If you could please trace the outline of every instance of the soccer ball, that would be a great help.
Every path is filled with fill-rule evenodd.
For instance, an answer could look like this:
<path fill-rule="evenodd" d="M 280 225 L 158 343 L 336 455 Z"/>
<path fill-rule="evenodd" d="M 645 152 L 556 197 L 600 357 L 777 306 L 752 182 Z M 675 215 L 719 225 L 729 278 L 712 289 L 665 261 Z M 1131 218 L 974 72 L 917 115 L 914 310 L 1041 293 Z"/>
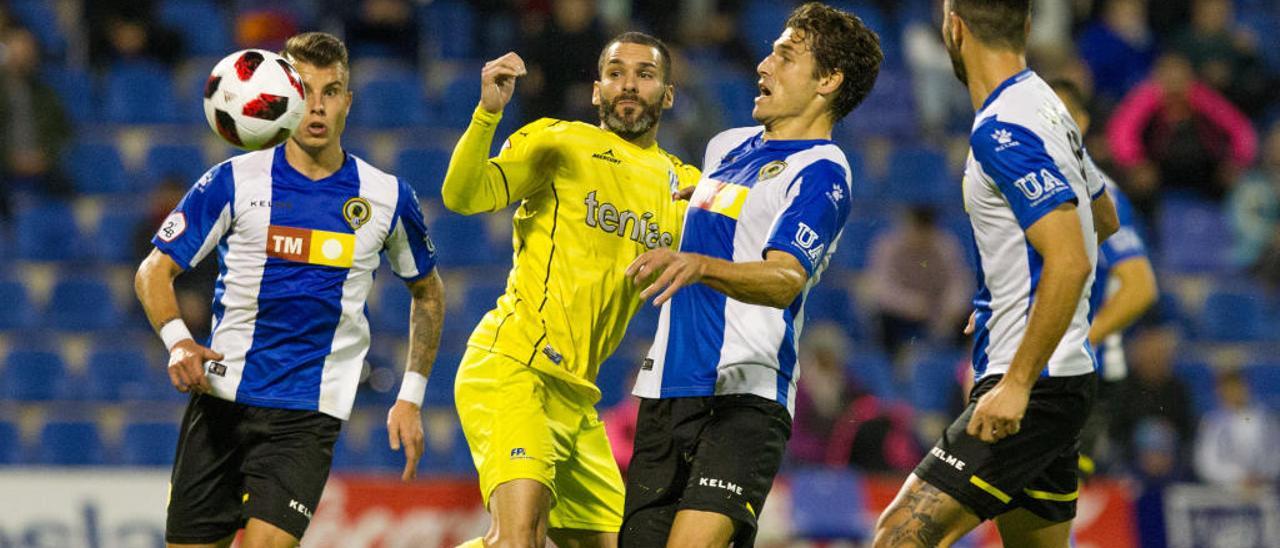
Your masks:
<path fill-rule="evenodd" d="M 299 125 L 305 110 L 305 93 L 300 76 L 290 63 L 277 54 L 262 49 L 247 49 L 229 55 L 215 65 L 205 85 L 203 106 L 208 125 L 223 139 L 232 145 L 247 150 L 258 150 L 273 147 L 285 141 Z"/>

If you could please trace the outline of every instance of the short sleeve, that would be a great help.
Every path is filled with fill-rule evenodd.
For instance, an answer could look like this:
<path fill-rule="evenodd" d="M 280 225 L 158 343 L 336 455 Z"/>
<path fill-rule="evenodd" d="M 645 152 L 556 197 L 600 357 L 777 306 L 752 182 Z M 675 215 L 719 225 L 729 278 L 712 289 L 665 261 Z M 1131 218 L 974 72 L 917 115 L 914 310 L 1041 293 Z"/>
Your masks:
<path fill-rule="evenodd" d="M 188 269 L 199 263 L 217 244 L 230 228 L 232 220 L 235 188 L 232 163 L 228 160 L 214 167 L 204 174 L 188 192 L 173 211 L 162 222 L 152 240 L 156 248 L 168 255 L 183 269 Z"/>
<path fill-rule="evenodd" d="M 851 207 L 848 177 L 844 168 L 829 160 L 821 160 L 803 168 L 796 176 L 795 181 L 787 191 L 786 202 L 774 223 L 765 250 L 774 249 L 788 252 L 797 258 L 811 277 L 825 253 L 840 233 L 848 217 Z"/>
<path fill-rule="evenodd" d="M 1113 266 L 1129 259 L 1148 256 L 1145 245 L 1141 237 L 1140 232 L 1132 206 L 1126 197 L 1118 188 L 1111 186 L 1108 190 L 1116 207 L 1120 225 L 1118 231 L 1102 243 L 1100 250 L 1103 258 L 1107 264 Z"/>
<path fill-rule="evenodd" d="M 393 272 L 399 277 L 407 281 L 414 281 L 431 273 L 436 264 L 436 250 L 428 231 L 416 194 L 403 180 L 398 181 L 399 195 L 395 213 L 385 246 L 386 256 Z"/>
<path fill-rule="evenodd" d="M 991 178 L 1008 202 L 1021 227 L 1025 230 L 1063 203 L 1079 204 L 1078 198 L 1046 149 L 1042 139 L 1021 125 L 998 121 L 994 116 L 983 121 L 971 136 L 971 147 L 974 157 L 986 175 Z"/>

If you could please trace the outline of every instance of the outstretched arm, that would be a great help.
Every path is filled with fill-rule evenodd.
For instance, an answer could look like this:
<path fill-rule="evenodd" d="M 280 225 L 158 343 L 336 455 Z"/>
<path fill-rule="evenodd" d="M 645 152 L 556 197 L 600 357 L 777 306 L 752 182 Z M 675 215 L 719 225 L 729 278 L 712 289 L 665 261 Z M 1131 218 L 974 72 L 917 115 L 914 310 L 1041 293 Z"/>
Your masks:
<path fill-rule="evenodd" d="M 661 305 L 672 297 L 680 288 L 701 282 L 737 301 L 777 308 L 785 308 L 793 302 L 803 288 L 808 276 L 800 262 L 791 253 L 770 249 L 763 261 L 738 263 L 695 253 L 684 253 L 665 248 L 659 248 L 645 253 L 632 262 L 625 273 L 638 285 L 647 285 L 640 295 L 643 300 L 655 295 L 654 306 Z"/>

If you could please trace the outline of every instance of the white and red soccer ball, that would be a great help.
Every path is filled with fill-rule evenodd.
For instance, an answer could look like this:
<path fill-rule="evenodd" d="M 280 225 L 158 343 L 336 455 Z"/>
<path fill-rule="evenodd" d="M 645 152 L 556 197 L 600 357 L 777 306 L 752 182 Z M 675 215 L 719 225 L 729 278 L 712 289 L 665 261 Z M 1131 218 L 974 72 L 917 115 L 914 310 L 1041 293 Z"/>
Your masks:
<path fill-rule="evenodd" d="M 203 105 L 207 121 L 214 132 L 231 145 L 248 150 L 259 150 L 272 147 L 284 142 L 300 124 L 305 110 L 305 94 L 300 76 L 290 63 L 277 54 L 262 49 L 247 49 L 229 55 L 215 65 L 205 85 Z"/>

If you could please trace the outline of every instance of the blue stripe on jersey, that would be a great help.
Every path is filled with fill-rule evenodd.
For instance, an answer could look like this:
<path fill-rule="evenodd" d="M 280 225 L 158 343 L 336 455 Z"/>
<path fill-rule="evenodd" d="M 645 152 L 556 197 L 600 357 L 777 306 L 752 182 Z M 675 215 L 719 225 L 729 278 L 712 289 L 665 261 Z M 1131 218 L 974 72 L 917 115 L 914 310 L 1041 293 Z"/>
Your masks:
<path fill-rule="evenodd" d="M 803 292 L 787 309 L 783 310 L 783 317 L 785 328 L 784 335 L 780 344 L 777 356 L 779 367 L 779 372 L 777 380 L 777 401 L 786 408 L 788 404 L 788 398 L 791 382 L 794 376 L 797 359 L 795 344 L 795 337 L 794 320 L 802 305 L 804 296 Z"/>
<path fill-rule="evenodd" d="M 1006 199 L 1020 226 L 1025 230 L 1063 203 L 1080 203 L 1078 198 L 1048 152 L 1042 139 L 1028 128 L 1018 124 L 999 121 L 996 116 L 989 116 L 981 121 L 971 134 L 970 141 L 973 156 L 985 172 L 996 184 Z"/>
<path fill-rule="evenodd" d="M 225 258 L 227 255 L 228 247 L 227 240 L 230 234 L 228 230 L 219 243 L 217 253 L 219 272 L 218 276 L 215 282 L 212 305 L 212 312 L 214 316 L 214 320 L 210 330 L 209 339 L 205 344 L 210 347 L 213 333 L 216 333 L 218 328 L 221 323 L 225 313 L 226 307 L 223 302 L 223 298 L 226 292 L 226 288 L 225 279 L 227 275 L 227 269 Z"/>
<path fill-rule="evenodd" d="M 972 361 L 975 373 L 975 379 L 981 378 L 984 373 L 989 362 L 987 351 L 990 340 L 990 333 L 988 329 L 988 323 L 993 314 L 991 304 L 992 296 L 985 283 L 985 276 L 981 260 L 976 262 L 977 292 L 973 300 L 975 312 L 974 348 Z M 976 256 L 981 257 L 975 242 L 970 243 Z"/>
<path fill-rule="evenodd" d="M 402 180 L 397 179 L 399 192 L 396 209 L 389 227 L 394 231 L 398 224 L 403 228 L 417 272 L 415 276 L 404 276 L 396 271 L 396 275 L 409 282 L 425 277 L 433 271 L 437 260 L 434 246 L 431 242 L 426 223 L 416 194 L 409 185 Z"/>
<path fill-rule="evenodd" d="M 342 311 L 343 287 L 350 269 L 295 262 L 268 256 L 263 272 L 258 298 L 258 312 L 252 345 L 246 355 L 243 375 L 236 396 L 238 402 L 290 409 L 317 409 L 322 373 Z M 278 147 L 272 167 L 271 225 L 353 234 L 342 214 L 344 201 L 360 192 L 355 159 L 348 155 L 343 166 L 329 177 L 316 181 L 308 179 L 289 165 L 284 156 L 284 147 Z"/>
<path fill-rule="evenodd" d="M 703 284 L 697 284 L 680 289 L 671 300 L 669 339 L 665 360 L 667 364 L 687 363 L 692 365 L 683 367 L 667 367 L 663 369 L 662 396 L 707 395 L 705 387 L 714 387 L 721 350 L 724 341 L 726 296 Z M 731 261 L 734 237 L 737 224 L 732 218 L 697 208 L 690 208 L 686 215 L 680 251 L 702 254 Z M 695 367 L 691 364 L 712 364 L 712 367 Z"/>

